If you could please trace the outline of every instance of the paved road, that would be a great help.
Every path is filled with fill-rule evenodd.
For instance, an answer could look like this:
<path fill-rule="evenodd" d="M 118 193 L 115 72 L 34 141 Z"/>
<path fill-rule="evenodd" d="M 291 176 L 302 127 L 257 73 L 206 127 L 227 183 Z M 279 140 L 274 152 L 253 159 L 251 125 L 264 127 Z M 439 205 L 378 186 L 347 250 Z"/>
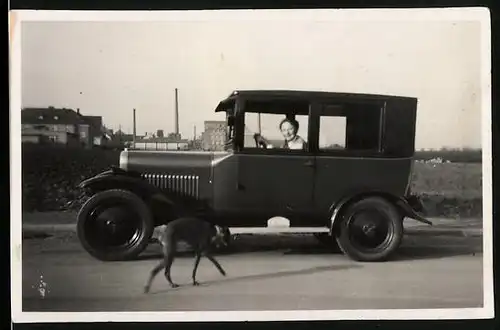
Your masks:
<path fill-rule="evenodd" d="M 189 282 L 194 259 L 188 254 L 175 260 L 172 272 L 173 280 L 182 286 L 170 289 L 163 276 L 159 275 L 153 284 L 151 293 L 146 295 L 141 292 L 149 271 L 157 262 L 159 247 L 153 244 L 149 247 L 141 261 L 105 263 L 92 259 L 82 250 L 72 232 L 46 239 L 31 239 L 23 241 L 23 310 L 28 311 L 147 311 L 212 310 L 346 309 L 401 308 L 453 308 L 482 306 L 482 237 L 410 235 L 406 237 L 397 260 L 385 263 L 356 263 L 339 254 L 330 252 L 320 247 L 313 237 L 242 237 L 235 244 L 236 253 L 216 256 L 229 275 L 223 278 L 208 260 L 202 258 L 197 279 L 203 284 L 199 287 L 192 287 Z M 47 283 L 45 297 L 41 297 L 40 282 Z"/>

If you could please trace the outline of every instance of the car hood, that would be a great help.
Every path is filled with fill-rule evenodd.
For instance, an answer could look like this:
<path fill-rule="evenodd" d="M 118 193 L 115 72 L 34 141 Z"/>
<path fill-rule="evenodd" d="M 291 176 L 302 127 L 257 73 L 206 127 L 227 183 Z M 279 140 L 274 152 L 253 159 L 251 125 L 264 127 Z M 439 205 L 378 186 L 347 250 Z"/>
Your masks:
<path fill-rule="evenodd" d="M 167 173 L 183 175 L 189 175 L 200 171 L 204 172 L 210 169 L 217 160 L 228 156 L 227 152 L 186 151 L 152 151 L 132 150 L 122 151 L 120 158 L 120 167 L 130 171 L 137 171 L 143 173 Z"/>

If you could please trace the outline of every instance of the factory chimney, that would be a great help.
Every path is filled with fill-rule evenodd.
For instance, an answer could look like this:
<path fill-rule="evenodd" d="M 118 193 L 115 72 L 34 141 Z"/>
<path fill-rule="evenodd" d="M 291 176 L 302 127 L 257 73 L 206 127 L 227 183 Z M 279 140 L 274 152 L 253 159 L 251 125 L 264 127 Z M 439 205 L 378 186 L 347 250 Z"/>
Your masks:
<path fill-rule="evenodd" d="M 133 147 L 135 150 L 136 142 L 136 110 L 134 107 L 133 112 Z"/>
<path fill-rule="evenodd" d="M 178 90 L 179 89 L 175 88 L 175 132 L 174 130 L 176 137 L 177 137 L 179 133 L 179 118 L 178 101 Z"/>

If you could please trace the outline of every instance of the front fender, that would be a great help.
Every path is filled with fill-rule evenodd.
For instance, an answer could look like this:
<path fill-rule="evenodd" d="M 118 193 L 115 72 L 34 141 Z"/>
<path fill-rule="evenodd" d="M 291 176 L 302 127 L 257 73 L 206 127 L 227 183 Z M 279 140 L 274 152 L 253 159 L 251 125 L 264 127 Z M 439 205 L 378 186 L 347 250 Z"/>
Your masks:
<path fill-rule="evenodd" d="M 340 214 L 344 207 L 351 203 L 362 199 L 363 198 L 373 196 L 378 196 L 383 197 L 392 202 L 401 212 L 405 216 L 426 224 L 431 225 L 433 223 L 422 216 L 419 213 L 424 211 L 424 207 L 418 197 L 413 195 L 407 197 L 397 196 L 393 194 L 381 191 L 365 191 L 351 194 L 343 198 L 339 201 L 333 204 L 330 209 L 331 218 L 330 219 L 330 226 L 331 232 L 333 232 L 334 226 L 340 215 Z"/>
<path fill-rule="evenodd" d="M 91 191 L 93 193 L 110 189 L 124 189 L 132 191 L 142 197 L 146 197 L 172 205 L 173 205 L 173 201 L 166 196 L 160 189 L 146 181 L 138 173 L 126 171 L 118 168 L 112 168 L 96 175 L 81 182 L 78 187 L 82 189 Z"/>

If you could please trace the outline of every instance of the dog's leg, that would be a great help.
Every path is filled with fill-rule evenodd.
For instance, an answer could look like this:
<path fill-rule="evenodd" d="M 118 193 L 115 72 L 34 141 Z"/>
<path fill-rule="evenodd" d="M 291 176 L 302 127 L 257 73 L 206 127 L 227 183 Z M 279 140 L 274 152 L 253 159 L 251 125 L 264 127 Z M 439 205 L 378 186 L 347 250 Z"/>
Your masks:
<path fill-rule="evenodd" d="M 149 291 L 154 278 L 155 278 L 158 273 L 165 267 L 165 260 L 162 260 L 150 273 L 148 280 L 144 288 L 144 293 L 148 293 Z"/>
<path fill-rule="evenodd" d="M 226 276 L 226 273 L 222 267 L 218 262 L 210 253 L 206 251 L 205 254 L 205 255 L 215 266 L 223 276 Z"/>
<path fill-rule="evenodd" d="M 197 269 L 198 268 L 201 257 L 201 253 L 198 251 L 196 251 L 195 262 L 192 274 L 192 279 L 194 287 L 199 285 L 199 282 L 196 281 L 196 277 Z"/>
<path fill-rule="evenodd" d="M 170 272 L 174 259 L 176 251 L 175 247 L 175 243 L 168 242 L 170 243 L 167 243 L 164 249 L 165 263 L 165 271 L 164 273 L 167 280 L 172 288 L 176 288 L 180 285 L 173 283 L 171 277 Z"/>

